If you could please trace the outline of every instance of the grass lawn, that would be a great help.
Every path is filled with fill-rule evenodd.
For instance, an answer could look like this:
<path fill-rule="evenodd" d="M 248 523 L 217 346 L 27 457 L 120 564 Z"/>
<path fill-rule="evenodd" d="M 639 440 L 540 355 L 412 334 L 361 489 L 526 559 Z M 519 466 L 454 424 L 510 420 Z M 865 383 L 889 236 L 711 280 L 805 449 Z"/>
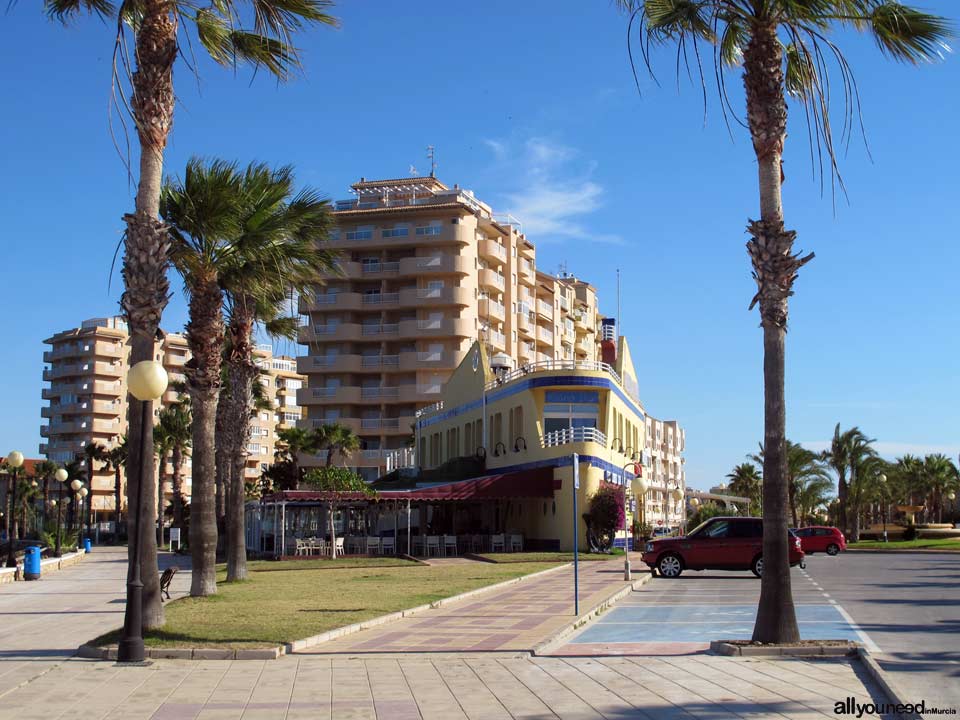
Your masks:
<path fill-rule="evenodd" d="M 245 648 L 274 646 L 396 611 L 417 606 L 470 590 L 545 569 L 544 563 L 522 563 L 505 565 L 477 562 L 461 565 L 431 566 L 393 558 L 345 559 L 334 561 L 315 560 L 295 561 L 255 561 L 248 563 L 249 581 L 225 584 L 225 566 L 218 566 L 218 594 L 207 598 L 183 598 L 167 603 L 165 628 L 149 633 L 144 642 L 150 647 L 216 647 Z M 117 630 L 92 641 L 100 645 L 116 643 L 121 633 Z"/>
<path fill-rule="evenodd" d="M 959 538 L 917 539 L 909 541 L 893 541 L 887 542 L 870 540 L 847 544 L 849 549 L 856 549 L 892 550 L 897 549 L 930 549 L 960 551 L 960 537 Z"/>
<path fill-rule="evenodd" d="M 482 553 L 474 555 L 490 562 L 503 564 L 518 563 L 542 563 L 547 562 L 556 564 L 572 562 L 574 558 L 572 552 L 520 552 L 516 553 Z M 614 550 L 612 554 L 592 553 L 578 553 L 579 561 L 604 561 L 623 556 L 622 550 Z"/>

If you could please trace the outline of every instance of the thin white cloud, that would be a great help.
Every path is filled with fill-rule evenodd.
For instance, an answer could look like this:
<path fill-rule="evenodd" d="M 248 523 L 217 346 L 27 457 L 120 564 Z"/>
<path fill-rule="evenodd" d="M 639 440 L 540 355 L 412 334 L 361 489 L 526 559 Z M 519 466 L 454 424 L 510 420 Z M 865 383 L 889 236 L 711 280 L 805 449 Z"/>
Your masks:
<path fill-rule="evenodd" d="M 960 444 L 953 445 L 947 444 L 931 444 L 896 442 L 878 441 L 871 445 L 881 457 L 890 458 L 898 457 L 908 454 L 919 456 L 941 453 L 954 458 L 960 451 Z M 832 443 L 828 440 L 819 440 L 815 441 L 803 441 L 799 444 L 811 450 L 818 451 L 829 449 Z"/>
<path fill-rule="evenodd" d="M 499 174 L 515 180 L 515 187 L 503 194 L 500 205 L 521 222 L 525 233 L 534 242 L 540 244 L 573 239 L 600 243 L 623 244 L 623 239 L 619 235 L 593 232 L 584 220 L 601 207 L 604 188 L 591 178 L 595 164 L 582 159 L 576 149 L 539 137 L 533 137 L 520 144 L 486 138 L 483 142 L 492 150 Z"/>

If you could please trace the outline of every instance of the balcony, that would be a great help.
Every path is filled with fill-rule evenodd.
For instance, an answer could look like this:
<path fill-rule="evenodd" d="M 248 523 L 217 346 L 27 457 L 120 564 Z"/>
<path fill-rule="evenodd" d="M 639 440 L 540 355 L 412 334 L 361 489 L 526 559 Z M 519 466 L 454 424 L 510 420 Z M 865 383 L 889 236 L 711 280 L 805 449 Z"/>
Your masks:
<path fill-rule="evenodd" d="M 606 447 L 607 441 L 606 435 L 602 432 L 595 428 L 589 427 L 582 427 L 578 428 L 568 428 L 544 434 L 542 441 L 542 447 L 546 448 L 553 447 L 575 443 L 581 443 L 592 442 Z"/>
<path fill-rule="evenodd" d="M 361 275 L 365 276 L 376 275 L 395 275 L 399 273 L 400 269 L 400 265 L 399 261 L 367 261 L 360 263 Z"/>
<path fill-rule="evenodd" d="M 481 287 L 502 292 L 505 288 L 505 281 L 504 277 L 493 270 L 488 268 L 482 268 L 479 272 L 479 282 Z"/>
<path fill-rule="evenodd" d="M 584 337 L 577 337 L 574 347 L 576 352 L 579 354 L 592 355 L 595 353 L 595 344 L 592 338 L 586 336 Z"/>
<path fill-rule="evenodd" d="M 399 363 L 399 355 L 366 355 L 361 357 L 360 367 L 368 370 L 373 369 L 380 369 L 387 368 L 392 369 L 398 367 Z"/>
<path fill-rule="evenodd" d="M 314 324 L 301 326 L 298 335 L 298 341 L 303 344 L 314 342 L 322 342 L 352 340 L 358 340 L 361 336 L 361 325 L 356 323 L 343 323 L 334 325 Z"/>
<path fill-rule="evenodd" d="M 451 353 L 443 352 L 420 351 L 418 352 L 404 352 L 399 354 L 400 362 L 399 369 L 403 371 L 414 371 L 424 369 L 433 369 L 437 368 L 452 369 L 456 366 L 455 356 Z"/>
<path fill-rule="evenodd" d="M 404 306 L 421 306 L 428 307 L 457 306 L 466 307 L 473 303 L 473 292 L 467 288 L 455 287 L 444 287 L 442 288 L 426 288 L 406 289 L 400 291 L 400 304 Z"/>
<path fill-rule="evenodd" d="M 507 256 L 506 250 L 501 244 L 494 240 L 490 239 L 483 239 L 478 244 L 479 256 L 496 264 L 502 264 L 506 262 Z"/>
<path fill-rule="evenodd" d="M 486 334 L 486 340 L 488 344 L 492 346 L 495 350 L 502 351 L 506 351 L 506 338 L 503 333 L 495 330 L 488 330 Z"/>
<path fill-rule="evenodd" d="M 418 276 L 440 274 L 455 274 L 466 275 L 472 272 L 472 263 L 468 258 L 449 254 L 405 258 L 400 261 L 400 276 Z"/>
<path fill-rule="evenodd" d="M 521 336 L 531 338 L 534 336 L 536 326 L 534 322 L 531 321 L 529 314 L 517 312 L 515 326 Z"/>
<path fill-rule="evenodd" d="M 415 338 L 420 337 L 473 337 L 475 333 L 474 321 L 456 318 L 447 318 L 445 319 L 428 319 L 401 321 L 399 333 L 401 337 Z"/>
<path fill-rule="evenodd" d="M 399 387 L 399 393 L 398 398 L 401 402 L 410 403 L 419 403 L 425 401 L 438 401 L 441 395 L 443 386 L 441 382 L 435 382 L 433 383 L 403 385 Z"/>
<path fill-rule="evenodd" d="M 481 298 L 479 309 L 481 315 L 503 322 L 506 317 L 506 313 L 504 305 L 497 301 L 490 298 Z"/>
<path fill-rule="evenodd" d="M 525 284 L 531 287 L 535 286 L 536 280 L 535 270 L 533 264 L 528 260 L 522 258 L 518 266 L 518 279 Z"/>
<path fill-rule="evenodd" d="M 297 406 L 336 404 L 351 404 L 360 401 L 360 388 L 353 386 L 341 387 L 302 388 L 297 391 Z"/>
<path fill-rule="evenodd" d="M 536 303 L 537 316 L 552 321 L 554 314 L 554 309 L 552 304 L 540 299 L 538 299 Z"/>
<path fill-rule="evenodd" d="M 553 346 L 554 335 L 553 331 L 547 328 L 538 326 L 536 338 L 537 344 Z"/>
<path fill-rule="evenodd" d="M 400 387 L 378 386 L 380 387 L 366 387 L 360 388 L 360 397 L 361 401 L 366 401 L 375 400 L 379 401 L 384 400 L 396 400 L 400 395 Z"/>
<path fill-rule="evenodd" d="M 532 343 L 522 342 L 518 349 L 518 355 L 520 363 L 522 364 L 535 362 L 537 354 Z"/>

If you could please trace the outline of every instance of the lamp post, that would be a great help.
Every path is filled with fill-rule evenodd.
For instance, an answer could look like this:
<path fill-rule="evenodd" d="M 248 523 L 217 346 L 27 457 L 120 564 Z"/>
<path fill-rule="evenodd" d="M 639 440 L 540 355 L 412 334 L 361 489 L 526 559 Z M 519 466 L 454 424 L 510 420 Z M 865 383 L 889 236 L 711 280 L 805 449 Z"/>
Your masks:
<path fill-rule="evenodd" d="M 118 662 L 143 662 L 145 657 L 142 629 L 142 601 L 143 585 L 141 577 L 141 567 L 140 550 L 144 511 L 143 498 L 146 482 L 150 480 L 149 466 L 151 458 L 147 458 L 146 441 L 152 426 L 151 410 L 153 401 L 161 397 L 168 384 L 167 374 L 160 363 L 155 361 L 141 361 L 132 367 L 128 376 L 129 393 L 140 402 L 142 422 L 138 459 L 140 463 L 139 471 L 136 475 L 136 483 L 128 483 L 128 493 L 134 501 L 134 529 L 132 553 L 132 561 L 128 568 L 126 600 L 123 633 L 118 645 Z"/>
<path fill-rule="evenodd" d="M 17 509 L 16 505 L 17 487 L 17 477 L 19 469 L 23 464 L 24 458 L 21 452 L 17 451 L 11 451 L 7 457 L 7 463 L 11 470 L 11 481 L 12 487 L 10 517 L 10 534 L 8 538 L 8 554 L 6 564 L 7 567 L 17 567 L 14 549 L 15 532 L 17 519 Z"/>
<path fill-rule="evenodd" d="M 886 524 L 887 509 L 886 496 L 886 486 L 887 478 L 885 474 L 881 473 L 878 478 L 881 486 L 883 489 L 883 498 L 884 504 L 882 516 L 883 518 L 883 539 L 885 543 L 888 542 L 888 538 Z"/>
<path fill-rule="evenodd" d="M 624 512 L 624 519 L 623 523 L 624 533 L 624 581 L 631 581 L 631 568 L 629 556 L 628 537 L 626 521 L 627 499 L 628 484 L 626 478 L 627 467 L 632 468 L 635 476 L 639 476 L 641 471 L 637 463 L 629 462 L 624 465 L 622 470 L 623 484 Z"/>
<path fill-rule="evenodd" d="M 61 525 L 63 486 L 68 478 L 68 472 L 63 468 L 59 468 L 54 474 L 54 478 L 58 484 L 58 498 L 60 502 L 56 507 L 57 522 L 57 526 L 55 542 L 55 556 L 61 557 Z M 55 499 L 54 503 L 58 503 Z"/>
<path fill-rule="evenodd" d="M 642 477 L 642 468 L 638 465 L 634 463 L 635 473 L 635 477 L 631 483 L 631 492 L 637 500 L 638 505 L 640 509 L 641 523 L 641 530 L 645 525 L 645 513 L 646 495 L 648 488 L 647 484 Z M 625 561 L 625 579 L 630 579 L 630 568 L 628 557 Z"/>
<path fill-rule="evenodd" d="M 88 495 L 89 491 L 87 487 L 82 487 L 79 492 L 81 499 L 80 503 L 81 509 L 81 519 L 79 525 L 82 530 L 84 523 L 84 517 L 86 517 L 87 522 L 86 536 L 89 536 L 90 532 L 89 518 L 90 512 L 90 503 L 92 498 L 88 500 Z M 84 512 L 83 505 L 85 500 L 87 504 L 86 510 Z"/>
<path fill-rule="evenodd" d="M 73 530 L 79 516 L 80 511 L 78 499 L 78 493 L 83 484 L 79 479 L 75 479 L 70 483 L 70 487 L 74 495 L 74 501 L 71 505 L 70 522 L 70 529 Z"/>

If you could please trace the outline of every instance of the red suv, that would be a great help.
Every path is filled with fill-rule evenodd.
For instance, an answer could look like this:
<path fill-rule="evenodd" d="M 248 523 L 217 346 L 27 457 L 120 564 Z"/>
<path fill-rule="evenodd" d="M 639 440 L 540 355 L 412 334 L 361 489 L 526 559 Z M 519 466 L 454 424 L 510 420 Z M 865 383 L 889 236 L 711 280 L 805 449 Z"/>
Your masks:
<path fill-rule="evenodd" d="M 714 517 L 701 524 L 686 536 L 665 538 L 648 542 L 642 557 L 642 561 L 665 578 L 676 578 L 686 569 L 750 570 L 759 578 L 763 571 L 762 541 L 763 523 L 761 518 L 741 517 Z M 789 560 L 791 568 L 803 561 L 804 555 L 799 539 L 791 534 L 789 548 Z"/>
<path fill-rule="evenodd" d="M 839 552 L 846 550 L 846 541 L 844 535 L 838 528 L 823 526 L 810 526 L 794 530 L 795 534 L 800 538 L 802 549 L 806 553 L 824 552 L 835 557 Z"/>

